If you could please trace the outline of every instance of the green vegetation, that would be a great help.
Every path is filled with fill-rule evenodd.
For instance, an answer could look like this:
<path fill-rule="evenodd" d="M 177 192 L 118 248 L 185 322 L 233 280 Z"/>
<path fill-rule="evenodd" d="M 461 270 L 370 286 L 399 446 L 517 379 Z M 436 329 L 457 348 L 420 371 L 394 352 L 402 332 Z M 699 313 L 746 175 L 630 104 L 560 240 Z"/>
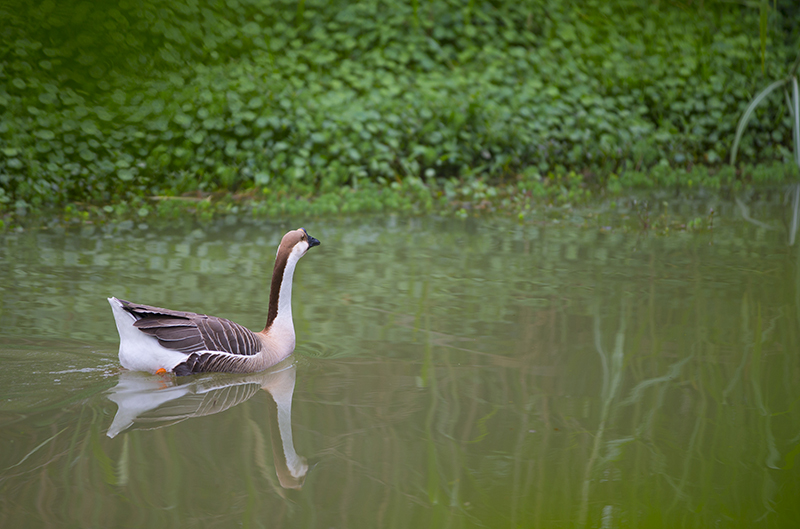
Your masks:
<path fill-rule="evenodd" d="M 425 210 L 443 203 L 459 211 L 459 196 L 494 193 L 522 206 L 526 199 L 577 202 L 593 194 L 656 186 L 723 186 L 796 177 L 797 170 L 787 167 L 766 174 L 763 164 L 792 162 L 792 118 L 778 97 L 765 99 L 737 148 L 748 169 L 724 167 L 738 119 L 757 90 L 782 74 L 797 54 L 799 8 L 780 1 L 776 9 L 709 1 L 683 6 L 639 0 L 569 2 L 455 2 L 409 3 L 236 0 L 202 5 L 193 0 L 45 1 L 5 0 L 0 13 L 0 211 L 17 214 L 53 206 L 100 216 L 106 207 L 170 212 L 195 196 L 214 205 L 190 204 L 192 211 L 232 208 L 231 197 L 243 198 L 255 212 L 280 214 L 302 208 L 311 213 L 381 210 Z"/>

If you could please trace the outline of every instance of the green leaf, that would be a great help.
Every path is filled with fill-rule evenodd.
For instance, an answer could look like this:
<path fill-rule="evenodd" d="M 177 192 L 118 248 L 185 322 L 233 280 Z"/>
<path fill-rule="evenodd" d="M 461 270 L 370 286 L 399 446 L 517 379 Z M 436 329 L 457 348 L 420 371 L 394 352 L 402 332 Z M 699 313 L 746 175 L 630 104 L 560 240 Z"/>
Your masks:
<path fill-rule="evenodd" d="M 100 120 L 105 121 L 110 121 L 114 119 L 114 115 L 105 108 L 103 107 L 95 107 L 95 113 Z"/>
<path fill-rule="evenodd" d="M 94 161 L 97 157 L 96 153 L 92 151 L 89 149 L 84 149 L 79 152 L 79 156 L 85 161 L 89 162 Z"/>
<path fill-rule="evenodd" d="M 261 33 L 261 27 L 255 22 L 252 21 L 245 24 L 242 28 L 242 32 L 249 37 L 255 37 Z"/>
<path fill-rule="evenodd" d="M 128 169 L 121 169 L 117 171 L 117 175 L 120 180 L 125 181 L 129 181 L 133 180 L 134 176 L 132 170 Z"/>
<path fill-rule="evenodd" d="M 56 95 L 48 92 L 44 92 L 38 95 L 38 100 L 45 105 L 51 105 L 57 103 L 58 99 Z"/>
<path fill-rule="evenodd" d="M 180 126 L 185 128 L 191 125 L 192 121 L 191 117 L 185 114 L 180 113 L 173 116 L 173 121 Z"/>
<path fill-rule="evenodd" d="M 95 135 L 99 133 L 99 131 L 95 123 L 91 120 L 85 120 L 81 122 L 80 127 L 83 132 L 88 135 Z"/>

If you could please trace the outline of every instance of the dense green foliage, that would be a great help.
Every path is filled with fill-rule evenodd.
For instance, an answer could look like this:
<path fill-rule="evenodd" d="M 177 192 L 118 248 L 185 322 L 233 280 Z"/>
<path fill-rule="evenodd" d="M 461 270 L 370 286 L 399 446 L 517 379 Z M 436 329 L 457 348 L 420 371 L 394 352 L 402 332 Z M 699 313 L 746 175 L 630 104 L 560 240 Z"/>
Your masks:
<path fill-rule="evenodd" d="M 394 181 L 436 183 L 456 176 L 463 182 L 514 177 L 539 185 L 574 174 L 581 184 L 629 182 L 650 185 L 658 179 L 641 175 L 655 167 L 691 169 L 695 164 L 717 165 L 726 157 L 739 115 L 764 80 L 779 77 L 797 53 L 796 7 L 771 12 L 764 73 L 761 69 L 758 10 L 729 3 L 705 2 L 685 8 L 638 0 L 570 2 L 363 2 L 232 0 L 202 4 L 195 0 L 51 1 L 4 0 L 0 12 L 0 202 L 20 208 L 77 201 L 108 203 L 151 195 L 176 195 L 196 191 L 244 191 L 271 196 L 343 196 L 338 188 L 383 187 Z M 779 97 L 760 108 L 740 146 L 741 158 L 750 162 L 789 160 L 790 119 Z"/>

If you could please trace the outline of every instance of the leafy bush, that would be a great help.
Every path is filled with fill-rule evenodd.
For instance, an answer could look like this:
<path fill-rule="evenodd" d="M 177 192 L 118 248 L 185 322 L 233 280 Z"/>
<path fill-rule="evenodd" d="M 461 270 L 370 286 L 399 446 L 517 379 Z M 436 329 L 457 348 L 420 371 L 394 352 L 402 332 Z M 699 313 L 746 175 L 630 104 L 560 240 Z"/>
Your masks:
<path fill-rule="evenodd" d="M 757 12 L 734 4 L 705 2 L 687 9 L 636 0 L 570 2 L 463 2 L 397 3 L 306 0 L 231 0 L 201 4 L 194 0 L 38 1 L 6 0 L 0 16 L 6 23 L 0 31 L 0 203 L 35 206 L 73 201 L 110 202 L 151 195 L 177 195 L 191 191 L 267 189 L 272 193 L 336 196 L 338 187 L 447 179 L 454 176 L 468 181 L 522 174 L 530 169 L 604 183 L 609 174 L 619 174 L 622 183 L 626 171 L 644 173 L 664 165 L 718 164 L 725 156 L 739 116 L 762 79 L 758 57 Z M 785 159 L 791 139 L 789 117 L 775 100 L 755 116 L 739 155 L 748 162 Z M 786 66 L 791 37 L 779 13 L 767 47 L 767 79 Z M 341 207 L 332 197 L 322 209 Z"/>

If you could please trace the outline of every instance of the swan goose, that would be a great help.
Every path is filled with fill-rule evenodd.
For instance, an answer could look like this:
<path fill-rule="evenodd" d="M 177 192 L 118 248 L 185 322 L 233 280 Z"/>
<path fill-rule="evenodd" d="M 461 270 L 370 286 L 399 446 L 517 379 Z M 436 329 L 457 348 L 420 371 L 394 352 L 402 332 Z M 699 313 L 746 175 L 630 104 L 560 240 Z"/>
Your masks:
<path fill-rule="evenodd" d="M 122 367 L 136 371 L 146 371 L 156 374 L 173 373 L 180 376 L 209 371 L 219 372 L 248 373 L 262 371 L 285 359 L 295 350 L 295 336 L 291 308 L 292 279 L 297 262 L 310 248 L 321 244 L 318 240 L 310 236 L 303 227 L 284 234 L 278 249 L 272 276 L 267 323 L 263 331 L 255 332 L 228 320 L 217 317 L 178 311 L 133 303 L 112 297 L 107 299 L 112 308 L 120 338 L 119 356 Z"/>

